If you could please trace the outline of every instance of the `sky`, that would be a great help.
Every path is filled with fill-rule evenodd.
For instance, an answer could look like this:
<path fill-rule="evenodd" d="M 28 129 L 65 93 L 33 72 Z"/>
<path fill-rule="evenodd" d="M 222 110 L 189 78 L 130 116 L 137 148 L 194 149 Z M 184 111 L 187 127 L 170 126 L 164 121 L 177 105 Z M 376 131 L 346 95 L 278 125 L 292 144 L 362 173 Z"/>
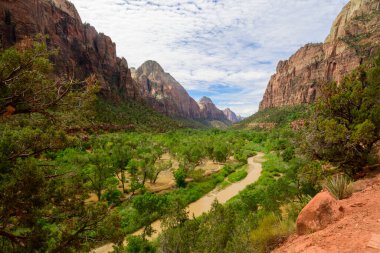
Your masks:
<path fill-rule="evenodd" d="M 99 31 L 109 35 L 116 44 L 118 56 L 126 58 L 130 67 L 137 67 L 147 60 L 155 60 L 169 73 L 184 86 L 192 97 L 197 100 L 203 96 L 209 96 L 220 109 L 229 108 L 243 116 L 248 116 L 256 112 L 270 77 L 275 72 L 278 61 L 289 58 L 300 47 L 309 42 L 323 42 L 330 30 L 332 22 L 349 0 L 176 0 L 71 0 L 75 5 L 83 21 L 91 24 Z"/>

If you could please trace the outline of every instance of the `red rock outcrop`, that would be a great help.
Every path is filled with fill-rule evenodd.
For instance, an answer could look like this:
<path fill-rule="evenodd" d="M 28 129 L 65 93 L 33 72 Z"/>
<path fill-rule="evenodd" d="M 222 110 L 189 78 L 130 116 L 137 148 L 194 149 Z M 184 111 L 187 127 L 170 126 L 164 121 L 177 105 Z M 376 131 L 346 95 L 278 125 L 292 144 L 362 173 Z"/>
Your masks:
<path fill-rule="evenodd" d="M 325 84 L 331 81 L 340 81 L 342 77 L 350 72 L 358 66 L 378 49 L 380 45 L 380 15 L 379 13 L 380 5 L 378 0 L 351 0 L 343 9 L 336 19 L 327 38 L 324 43 L 314 44 L 308 44 L 300 49 L 286 61 L 280 61 L 277 67 L 276 73 L 271 77 L 263 98 L 260 104 L 260 110 L 267 108 L 314 102 L 319 93 L 321 87 Z"/>
<path fill-rule="evenodd" d="M 365 178 L 355 182 L 353 195 L 349 198 L 337 201 L 339 206 L 343 206 L 344 210 L 343 215 L 337 220 L 329 224 L 325 228 L 310 234 L 301 235 L 293 234 L 281 245 L 272 252 L 277 253 L 336 253 L 352 253 L 357 252 L 374 253 L 378 253 L 380 249 L 379 239 L 380 237 L 380 182 L 380 176 L 379 171 L 374 171 Z"/>
<path fill-rule="evenodd" d="M 300 213 L 297 219 L 296 223 L 297 231 L 298 235 L 302 235 L 318 231 L 328 226 L 329 224 L 334 222 L 341 218 L 343 214 L 342 212 L 343 210 L 338 203 L 338 201 L 331 196 L 329 192 L 321 192 L 314 197 L 303 209 Z"/>
<path fill-rule="evenodd" d="M 109 37 L 96 31 L 96 29 L 88 24 L 83 24 L 79 15 L 73 4 L 65 0 L 4 0 L 0 2 L 0 38 L 2 47 L 9 47 L 20 41 L 26 37 L 33 37 L 38 34 L 48 35 L 46 42 L 49 47 L 59 49 L 59 54 L 52 58 L 55 68 L 56 74 L 60 76 L 65 75 L 81 80 L 94 73 L 102 85 L 103 94 L 123 99 L 137 99 L 139 96 L 139 91 L 133 80 L 126 59 L 116 57 L 116 46 Z"/>

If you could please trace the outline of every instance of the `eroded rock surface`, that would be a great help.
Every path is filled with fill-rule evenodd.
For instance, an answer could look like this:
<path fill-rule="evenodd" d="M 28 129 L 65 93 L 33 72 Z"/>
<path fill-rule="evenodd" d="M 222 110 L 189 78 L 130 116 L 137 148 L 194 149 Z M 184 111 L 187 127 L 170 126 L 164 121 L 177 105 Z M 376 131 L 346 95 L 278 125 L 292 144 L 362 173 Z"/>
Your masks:
<path fill-rule="evenodd" d="M 177 117 L 197 119 L 216 120 L 227 120 L 227 119 L 223 112 L 217 108 L 209 98 L 202 98 L 200 102 L 198 103 L 191 97 L 189 95 L 182 85 L 161 67 L 159 63 L 149 60 L 144 63 L 137 69 L 132 69 L 132 78 L 139 84 L 140 92 L 145 101 L 158 111 L 167 115 Z"/>
<path fill-rule="evenodd" d="M 260 104 L 260 110 L 267 108 L 306 103 L 311 103 L 317 98 L 323 85 L 331 81 L 335 81 L 339 82 L 344 76 L 356 68 L 370 56 L 374 54 L 379 48 L 380 38 L 380 21 L 379 0 L 351 0 L 343 9 L 334 22 L 332 26 L 331 31 L 324 43 L 308 44 L 301 48 L 292 56 L 288 60 L 279 62 L 275 73 L 270 80 L 263 98 Z"/>
<path fill-rule="evenodd" d="M 242 118 L 241 116 L 237 116 L 230 108 L 227 108 L 223 110 L 223 112 L 228 120 L 229 120 L 233 123 L 241 122 Z"/>
<path fill-rule="evenodd" d="M 94 73 L 102 85 L 103 94 L 107 96 L 115 96 L 119 99 L 138 99 L 139 95 L 139 90 L 131 77 L 131 74 L 126 59 L 117 57 L 116 52 L 116 46 L 108 36 L 97 32 L 95 28 L 88 24 L 82 23 L 81 19 L 73 4 L 65 0 L 5 0 L 0 2 L 0 31 L 1 47 L 7 47 L 11 46 L 27 37 L 33 37 L 39 34 L 48 35 L 46 40 L 48 47 L 60 49 L 58 55 L 52 58 L 55 67 L 55 71 L 58 76 L 65 76 L 82 80 Z"/>
<path fill-rule="evenodd" d="M 326 227 L 330 224 L 338 220 L 342 217 L 343 213 L 343 208 L 339 205 L 337 200 L 331 196 L 328 192 L 321 192 L 314 197 L 304 208 L 299 215 L 296 222 L 297 231 L 298 235 L 302 235 L 318 231 Z"/>

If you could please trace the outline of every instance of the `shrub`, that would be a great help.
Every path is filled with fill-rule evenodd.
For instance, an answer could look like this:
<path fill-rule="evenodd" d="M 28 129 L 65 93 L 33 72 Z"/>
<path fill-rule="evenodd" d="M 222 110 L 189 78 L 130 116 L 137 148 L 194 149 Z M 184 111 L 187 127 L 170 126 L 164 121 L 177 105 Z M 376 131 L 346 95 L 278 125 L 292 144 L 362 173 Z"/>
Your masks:
<path fill-rule="evenodd" d="M 328 178 L 325 185 L 326 189 L 337 199 L 342 199 L 347 198 L 351 196 L 353 192 L 353 189 L 351 181 L 347 176 L 342 175 L 339 175 Z"/>
<path fill-rule="evenodd" d="M 232 183 L 234 183 L 240 181 L 245 178 L 248 174 L 249 173 L 245 170 L 247 169 L 242 169 L 240 170 L 239 170 L 233 173 L 228 176 L 228 180 Z"/>
<path fill-rule="evenodd" d="M 176 184 L 178 188 L 182 188 L 186 186 L 186 182 L 185 180 L 187 176 L 187 174 L 185 170 L 186 169 L 181 168 L 177 169 L 174 173 L 174 177 L 176 182 Z"/>
<path fill-rule="evenodd" d="M 294 224 L 289 221 L 280 220 L 277 216 L 273 214 L 269 214 L 263 218 L 263 219 L 259 224 L 258 228 L 251 232 L 251 242 L 256 252 L 270 252 L 274 249 L 287 238 L 287 236 L 291 234 L 294 229 Z"/>

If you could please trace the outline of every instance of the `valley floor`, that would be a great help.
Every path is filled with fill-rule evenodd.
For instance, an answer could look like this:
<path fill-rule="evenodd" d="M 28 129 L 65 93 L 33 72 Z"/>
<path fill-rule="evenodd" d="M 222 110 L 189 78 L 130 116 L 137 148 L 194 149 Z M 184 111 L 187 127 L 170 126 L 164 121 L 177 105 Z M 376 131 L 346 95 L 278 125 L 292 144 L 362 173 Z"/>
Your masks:
<path fill-rule="evenodd" d="M 200 217 L 203 213 L 207 213 L 212 207 L 213 202 L 216 200 L 220 203 L 223 204 L 236 195 L 247 186 L 253 183 L 258 180 L 261 174 L 262 169 L 262 165 L 264 153 L 259 153 L 254 157 L 250 157 L 248 160 L 248 175 L 242 180 L 232 184 L 222 190 L 216 189 L 211 192 L 198 200 L 190 204 L 187 209 L 189 213 L 189 217 Z M 158 220 L 152 223 L 152 227 L 155 231 L 155 232 L 150 239 L 154 239 L 158 236 L 161 231 L 161 222 L 162 221 Z M 113 244 L 107 244 L 103 246 L 98 248 L 93 251 L 95 253 L 107 253 L 113 251 Z M 141 229 L 134 233 L 134 235 L 138 235 L 142 234 L 143 230 Z"/>

